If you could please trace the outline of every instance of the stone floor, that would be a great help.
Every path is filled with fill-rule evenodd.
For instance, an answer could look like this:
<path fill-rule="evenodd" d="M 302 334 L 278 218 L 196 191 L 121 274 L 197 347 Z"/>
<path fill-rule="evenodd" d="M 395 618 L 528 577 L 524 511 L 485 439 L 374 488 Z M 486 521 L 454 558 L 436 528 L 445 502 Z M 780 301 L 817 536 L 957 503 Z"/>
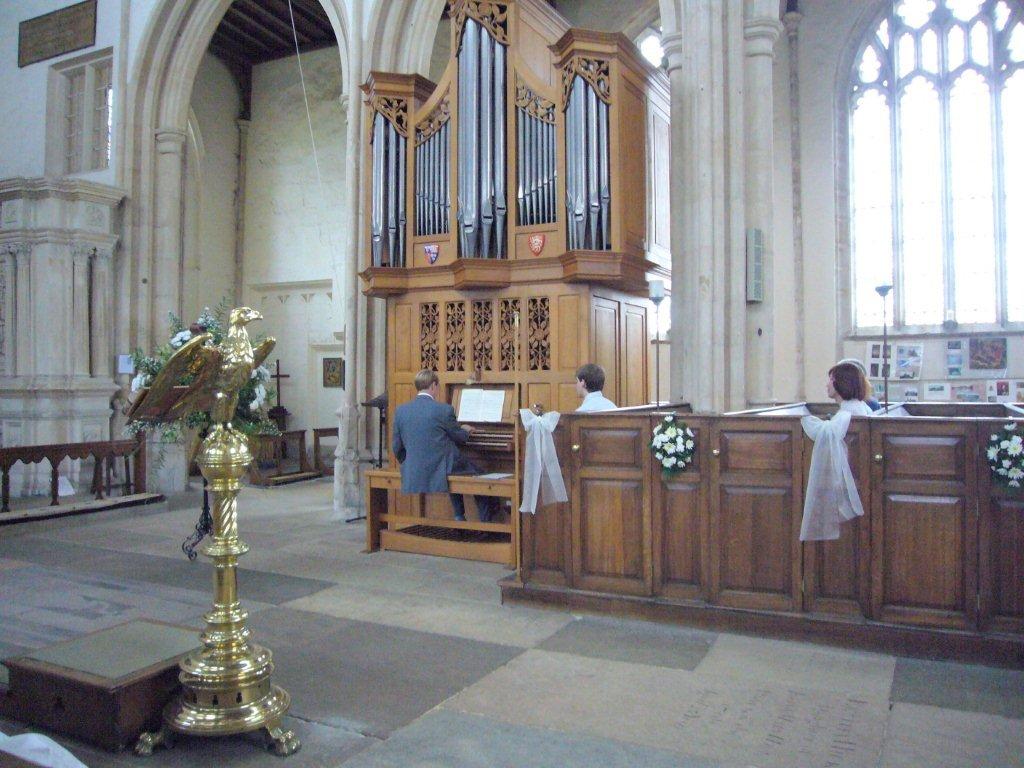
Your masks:
<path fill-rule="evenodd" d="M 255 638 L 275 651 L 276 680 L 294 699 L 287 724 L 302 738 L 303 749 L 283 765 L 367 768 L 422 766 L 589 766 L 776 766 L 969 767 L 1024 766 L 1024 672 L 910 659 L 664 625 L 500 604 L 497 580 L 508 573 L 500 566 L 395 553 L 362 554 L 363 524 L 346 524 L 332 512 L 330 483 L 318 482 L 275 489 L 246 489 L 241 496 L 241 529 L 252 550 L 243 560 L 239 578 Z M 0 656 L 11 655 L 143 616 L 196 626 L 210 599 L 209 565 L 185 560 L 178 546 L 195 522 L 194 495 L 160 507 L 0 528 Z M 282 766 L 250 738 L 188 740 L 143 762 L 129 754 L 109 754 L 72 742 L 64 742 L 87 766 Z M 20 731 L 16 723 L 0 721 L 0 732 Z"/>

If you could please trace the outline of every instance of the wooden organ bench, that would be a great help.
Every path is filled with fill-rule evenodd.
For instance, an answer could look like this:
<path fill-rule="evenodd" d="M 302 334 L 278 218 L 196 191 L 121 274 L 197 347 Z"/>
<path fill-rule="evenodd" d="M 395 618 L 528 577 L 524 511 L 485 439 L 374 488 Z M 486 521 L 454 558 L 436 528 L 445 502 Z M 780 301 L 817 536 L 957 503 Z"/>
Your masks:
<path fill-rule="evenodd" d="M 449 475 L 449 492 L 467 495 L 491 496 L 509 500 L 507 521 L 506 508 L 502 503 L 498 521 L 483 522 L 476 518 L 473 502 L 467 498 L 467 521 L 455 521 L 448 494 L 419 494 L 402 496 L 400 470 L 396 468 L 366 470 L 367 553 L 383 549 L 501 563 L 514 568 L 518 566 L 520 468 L 518 414 L 515 408 L 518 398 L 512 385 L 491 384 L 487 385 L 453 385 L 449 387 L 450 399 L 458 415 L 463 392 L 470 387 L 504 391 L 501 421 L 497 422 L 467 422 L 476 429 L 463 448 L 463 453 L 487 474 L 497 473 L 509 475 L 502 478 L 466 475 Z"/>

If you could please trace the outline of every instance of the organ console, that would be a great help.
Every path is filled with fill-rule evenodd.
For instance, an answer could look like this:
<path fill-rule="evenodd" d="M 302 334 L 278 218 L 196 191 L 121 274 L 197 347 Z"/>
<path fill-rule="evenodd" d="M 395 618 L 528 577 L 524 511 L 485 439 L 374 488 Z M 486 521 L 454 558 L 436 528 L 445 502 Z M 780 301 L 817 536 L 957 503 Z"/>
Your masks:
<path fill-rule="evenodd" d="M 372 72 L 363 88 L 368 119 L 363 168 L 369 231 L 367 261 L 361 276 L 365 295 L 387 301 L 387 381 L 390 409 L 414 396 L 413 377 L 422 367 L 436 371 L 449 402 L 458 398 L 465 381 L 506 390 L 506 413 L 499 424 L 479 424 L 466 449 L 485 470 L 511 473 L 506 496 L 519 498 L 518 409 L 537 404 L 547 411 L 576 409 L 575 370 L 586 361 L 602 364 L 607 374 L 605 394 L 621 406 L 649 403 L 647 279 L 668 279 L 668 83 L 665 74 L 645 61 L 625 36 L 574 29 L 543 0 L 449 0 L 452 54 L 437 84 L 416 75 Z M 455 543 L 442 553 L 454 552 L 467 524 L 455 525 L 447 498 L 408 499 L 392 493 L 376 533 L 368 535 L 371 549 L 386 529 L 440 526 Z M 508 524 L 509 562 L 515 564 L 516 513 Z M 389 487 L 390 480 L 372 472 L 371 481 Z M 421 521 L 411 527 L 398 518 Z"/>

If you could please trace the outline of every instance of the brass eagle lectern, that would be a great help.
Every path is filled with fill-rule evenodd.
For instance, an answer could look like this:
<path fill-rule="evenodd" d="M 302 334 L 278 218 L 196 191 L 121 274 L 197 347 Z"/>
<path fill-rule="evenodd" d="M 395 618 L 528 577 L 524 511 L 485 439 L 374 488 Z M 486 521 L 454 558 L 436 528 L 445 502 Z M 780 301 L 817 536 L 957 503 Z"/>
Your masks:
<path fill-rule="evenodd" d="M 199 635 L 203 645 L 180 661 L 182 691 L 163 711 L 163 724 L 159 732 L 142 734 L 135 747 L 136 754 L 147 755 L 159 744 L 170 746 L 173 733 L 208 736 L 236 734 L 264 730 L 275 753 L 286 757 L 299 749 L 300 743 L 292 731 L 283 729 L 281 719 L 291 703 L 289 694 L 269 680 L 274 668 L 271 651 L 249 642 L 250 631 L 246 626 L 247 612 L 239 605 L 236 571 L 239 557 L 249 549 L 238 537 L 237 500 L 241 479 L 252 459 L 246 435 L 232 427 L 240 390 L 276 344 L 270 337 L 253 349 L 245 325 L 263 316 L 246 306 L 231 310 L 227 335 L 221 343 L 213 346 L 211 334 L 199 334 L 179 348 L 133 406 L 129 418 L 152 423 L 180 419 L 194 412 L 210 411 L 211 425 L 197 452 L 197 462 L 211 490 L 213 529 L 211 540 L 202 550 L 214 563 L 214 599 L 212 609 L 205 615 L 206 629 Z"/>

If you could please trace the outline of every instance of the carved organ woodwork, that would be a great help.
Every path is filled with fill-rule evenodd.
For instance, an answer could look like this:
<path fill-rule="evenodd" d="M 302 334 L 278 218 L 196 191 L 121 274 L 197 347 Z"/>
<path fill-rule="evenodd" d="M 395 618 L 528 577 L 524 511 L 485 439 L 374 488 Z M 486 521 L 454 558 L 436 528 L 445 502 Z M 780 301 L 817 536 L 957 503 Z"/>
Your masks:
<path fill-rule="evenodd" d="M 469 381 L 512 386 L 520 408 L 540 404 L 546 409 L 568 411 L 578 407 L 574 371 L 585 362 L 599 362 L 607 371 L 605 394 L 624 407 L 648 402 L 647 359 L 654 328 L 648 328 L 647 279 L 668 277 L 668 143 L 668 80 L 663 72 L 649 65 L 624 36 L 574 29 L 543 0 L 450 0 L 451 56 L 436 85 L 419 76 L 372 72 L 363 89 L 368 115 L 363 167 L 369 235 L 362 289 L 367 295 L 387 299 L 387 374 L 391 408 L 413 397 L 413 377 L 421 367 L 438 371 L 444 390 Z"/>

